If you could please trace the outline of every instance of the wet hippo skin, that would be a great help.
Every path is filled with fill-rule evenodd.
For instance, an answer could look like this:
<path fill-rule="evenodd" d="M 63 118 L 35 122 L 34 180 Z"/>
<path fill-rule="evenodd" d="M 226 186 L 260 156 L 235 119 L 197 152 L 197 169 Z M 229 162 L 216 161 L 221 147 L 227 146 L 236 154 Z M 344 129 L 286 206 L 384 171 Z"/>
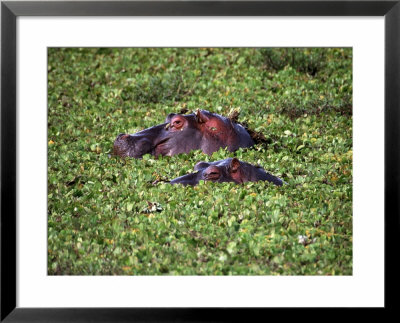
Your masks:
<path fill-rule="evenodd" d="M 171 184 L 196 185 L 201 181 L 199 180 L 219 182 L 233 182 L 238 183 L 262 181 L 267 181 L 279 186 L 283 185 L 283 181 L 279 178 L 268 173 L 261 167 L 252 165 L 248 163 L 241 161 L 236 158 L 230 158 L 213 162 L 200 162 L 195 165 L 194 169 L 196 172 L 192 173 L 176 178 L 170 182 Z"/>
<path fill-rule="evenodd" d="M 165 155 L 170 156 L 182 153 L 187 153 L 193 150 L 200 150 L 209 155 L 221 148 L 226 148 L 232 152 L 242 147 L 250 147 L 254 145 L 254 142 L 244 127 L 223 116 L 204 110 L 197 110 L 197 112 L 190 114 L 169 114 L 164 123 L 146 129 L 133 134 L 119 134 L 114 143 L 113 153 L 118 156 L 140 158 L 145 154 L 160 155 Z"/>

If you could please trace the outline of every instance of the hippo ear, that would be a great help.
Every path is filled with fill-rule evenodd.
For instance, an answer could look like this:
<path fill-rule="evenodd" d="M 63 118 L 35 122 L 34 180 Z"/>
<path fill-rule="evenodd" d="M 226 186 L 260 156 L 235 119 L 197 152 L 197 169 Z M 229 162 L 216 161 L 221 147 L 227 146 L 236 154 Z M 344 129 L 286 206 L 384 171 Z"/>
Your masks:
<path fill-rule="evenodd" d="M 204 123 L 208 121 L 209 119 L 205 114 L 203 111 L 198 109 L 196 112 L 196 121 L 199 123 Z"/>
<path fill-rule="evenodd" d="M 229 170 L 230 168 L 230 172 L 237 172 L 240 167 L 240 162 L 237 158 L 233 158 L 230 163 Z"/>

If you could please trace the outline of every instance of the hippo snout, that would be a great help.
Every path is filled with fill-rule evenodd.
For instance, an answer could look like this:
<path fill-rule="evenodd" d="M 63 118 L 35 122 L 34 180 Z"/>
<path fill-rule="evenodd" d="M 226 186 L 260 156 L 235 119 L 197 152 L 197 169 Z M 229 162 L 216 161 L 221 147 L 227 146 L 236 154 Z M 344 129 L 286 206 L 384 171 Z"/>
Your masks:
<path fill-rule="evenodd" d="M 137 158 L 141 158 L 145 154 L 152 153 L 154 146 L 152 142 L 149 138 L 142 136 L 126 134 L 121 133 L 117 137 L 114 142 L 113 153 L 118 156 L 125 157 L 131 156 Z"/>
<path fill-rule="evenodd" d="M 201 173 L 195 172 L 197 173 L 192 173 L 185 175 L 182 176 L 170 181 L 170 184 L 174 184 L 191 185 L 196 185 L 198 184 L 200 179 L 201 179 Z"/>

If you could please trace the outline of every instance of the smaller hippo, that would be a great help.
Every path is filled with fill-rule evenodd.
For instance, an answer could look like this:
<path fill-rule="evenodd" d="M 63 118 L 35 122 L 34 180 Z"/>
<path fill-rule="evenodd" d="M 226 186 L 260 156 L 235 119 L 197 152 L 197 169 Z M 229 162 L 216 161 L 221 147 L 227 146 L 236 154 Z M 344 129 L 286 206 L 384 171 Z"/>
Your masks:
<path fill-rule="evenodd" d="M 198 184 L 200 180 L 219 182 L 233 182 L 238 183 L 262 181 L 269 181 L 276 185 L 280 186 L 284 183 L 281 179 L 268 173 L 260 166 L 255 166 L 245 162 L 241 161 L 236 158 L 230 158 L 213 162 L 200 162 L 195 165 L 194 170 L 198 172 L 188 174 L 174 179 L 169 183 L 174 184 L 192 185 L 193 186 Z"/>

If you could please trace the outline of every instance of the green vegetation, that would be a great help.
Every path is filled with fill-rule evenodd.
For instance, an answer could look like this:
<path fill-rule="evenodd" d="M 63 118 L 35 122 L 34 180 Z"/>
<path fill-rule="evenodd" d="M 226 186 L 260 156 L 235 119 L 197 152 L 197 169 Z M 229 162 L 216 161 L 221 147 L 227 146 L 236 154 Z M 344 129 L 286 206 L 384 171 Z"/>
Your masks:
<path fill-rule="evenodd" d="M 48 274 L 54 275 L 352 275 L 352 49 L 300 49 L 202 48 L 106 49 L 53 48 L 48 51 Z M 185 110 L 192 111 L 199 108 L 226 115 L 241 110 L 238 120 L 266 137 L 268 143 L 258 143 L 254 149 L 242 149 L 234 153 L 221 150 L 209 156 L 195 150 L 189 154 L 156 159 L 148 154 L 142 159 L 123 159 L 111 156 L 113 142 L 118 133 L 131 133 L 163 122 L 166 114 Z M 195 163 L 201 160 L 213 161 L 233 156 L 254 164 L 259 164 L 272 173 L 283 178 L 288 184 L 280 188 L 264 182 L 242 184 L 204 182 L 193 188 L 164 182 L 192 171 Z"/>

